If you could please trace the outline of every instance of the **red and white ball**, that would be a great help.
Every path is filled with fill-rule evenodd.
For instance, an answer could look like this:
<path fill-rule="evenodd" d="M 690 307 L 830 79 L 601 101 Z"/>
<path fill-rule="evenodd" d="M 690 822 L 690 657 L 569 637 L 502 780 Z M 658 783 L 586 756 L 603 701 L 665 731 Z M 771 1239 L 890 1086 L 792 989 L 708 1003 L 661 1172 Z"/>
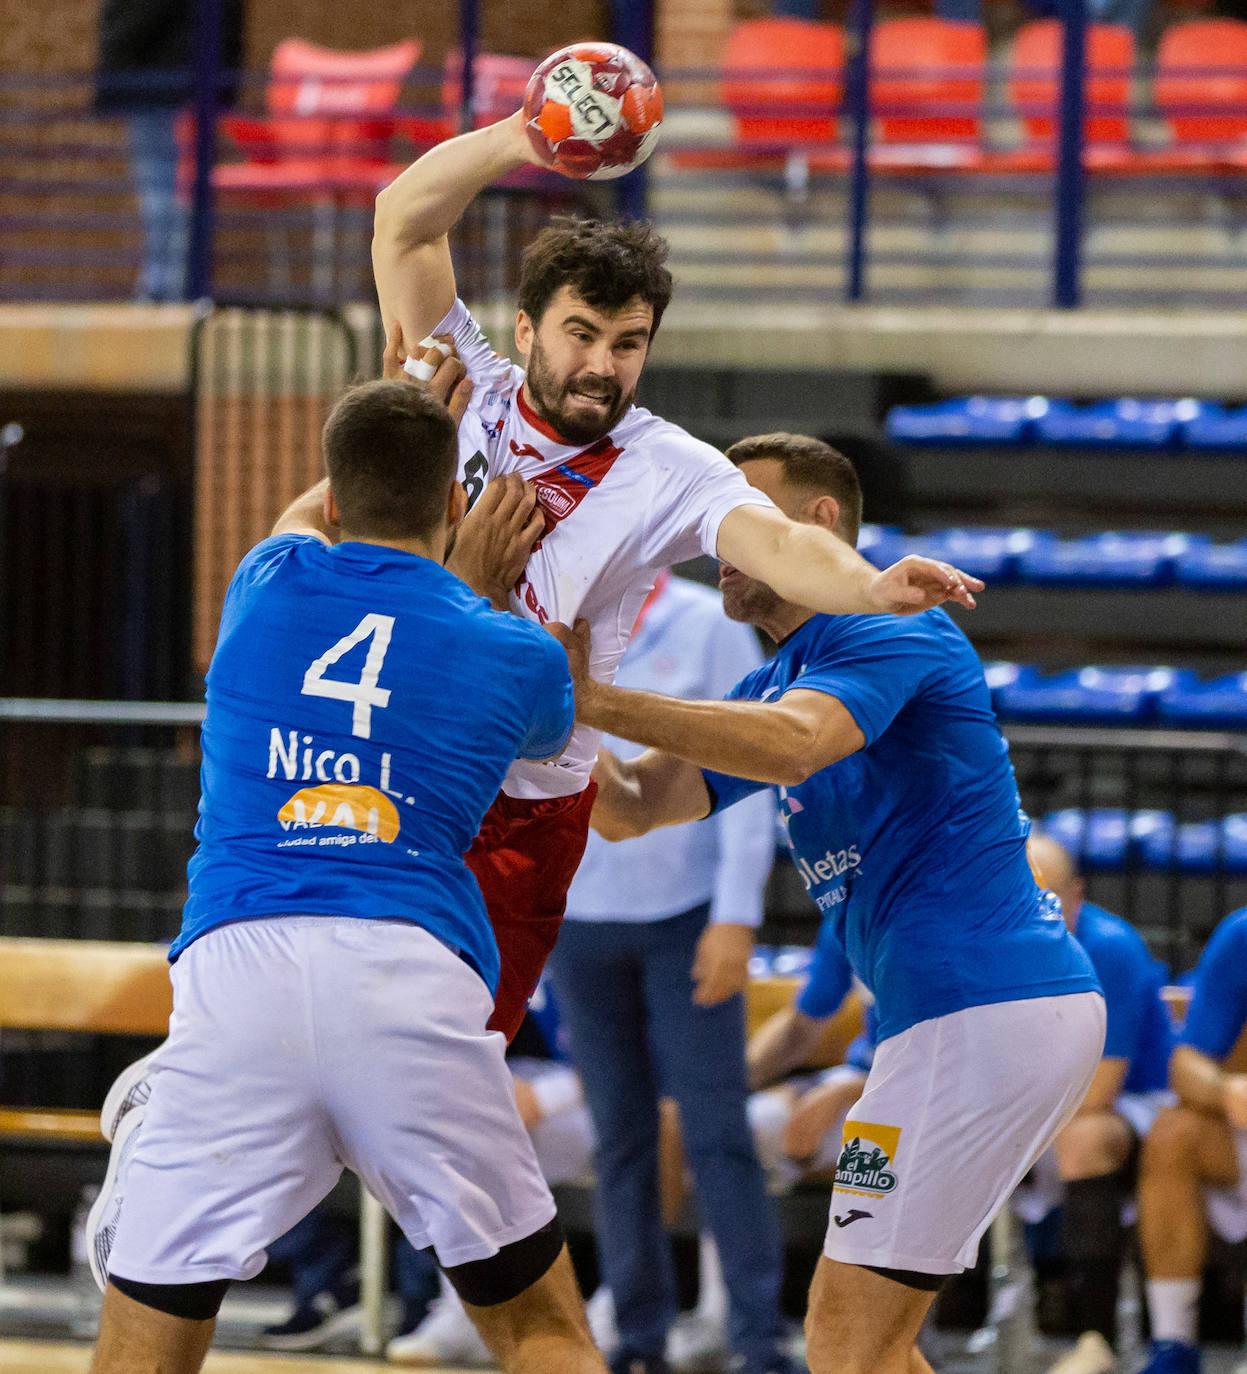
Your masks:
<path fill-rule="evenodd" d="M 542 162 L 567 176 L 580 179 L 612 179 L 626 174 L 645 160 L 656 146 L 663 110 L 662 92 L 651 69 L 628 49 L 606 42 L 581 42 L 555 51 L 539 65 L 528 82 L 523 106 L 528 138 Z"/>

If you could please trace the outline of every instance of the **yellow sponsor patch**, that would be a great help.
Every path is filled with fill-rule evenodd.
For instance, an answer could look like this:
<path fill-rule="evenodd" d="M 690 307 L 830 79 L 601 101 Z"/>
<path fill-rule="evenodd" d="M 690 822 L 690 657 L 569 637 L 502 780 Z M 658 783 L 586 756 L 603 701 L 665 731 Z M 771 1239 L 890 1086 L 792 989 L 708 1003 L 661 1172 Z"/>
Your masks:
<path fill-rule="evenodd" d="M 896 1189 L 897 1179 L 893 1167 L 902 1128 L 870 1122 L 846 1120 L 844 1124 L 842 1149 L 837 1165 L 835 1190 L 880 1197 Z"/>
<path fill-rule="evenodd" d="M 397 810 L 392 801 L 377 789 L 369 786 L 333 783 L 300 790 L 284 804 L 277 816 L 284 829 L 323 828 L 347 829 L 374 836 L 387 843 L 393 842 L 399 834 L 400 822 Z"/>

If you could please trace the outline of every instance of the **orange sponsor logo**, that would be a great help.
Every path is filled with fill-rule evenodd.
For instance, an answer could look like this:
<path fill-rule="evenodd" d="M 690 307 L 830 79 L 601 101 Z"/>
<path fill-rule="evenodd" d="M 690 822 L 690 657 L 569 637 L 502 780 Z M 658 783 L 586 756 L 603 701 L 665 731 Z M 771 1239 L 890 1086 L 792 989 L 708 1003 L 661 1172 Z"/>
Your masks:
<path fill-rule="evenodd" d="M 368 786 L 344 784 L 325 784 L 312 788 L 305 788 L 293 795 L 278 812 L 278 819 L 284 829 L 321 828 L 337 828 L 354 830 L 391 844 L 398 836 L 401 824 L 395 804 L 379 790 Z"/>

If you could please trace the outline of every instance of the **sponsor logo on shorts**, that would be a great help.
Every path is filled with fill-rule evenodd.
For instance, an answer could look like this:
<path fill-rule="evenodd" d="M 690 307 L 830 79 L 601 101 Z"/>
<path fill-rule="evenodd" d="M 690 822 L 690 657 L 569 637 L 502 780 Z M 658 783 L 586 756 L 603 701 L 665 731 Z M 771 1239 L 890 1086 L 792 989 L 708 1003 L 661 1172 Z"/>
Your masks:
<path fill-rule="evenodd" d="M 873 1214 L 869 1212 L 857 1209 L 851 1209 L 845 1216 L 833 1215 L 833 1220 L 836 1226 L 841 1229 L 850 1225 L 855 1221 L 862 1219 L 872 1218 Z"/>
<path fill-rule="evenodd" d="M 897 1179 L 892 1167 L 902 1128 L 866 1122 L 846 1121 L 843 1130 L 843 1147 L 837 1164 L 835 1189 L 868 1196 L 882 1197 L 896 1189 Z"/>

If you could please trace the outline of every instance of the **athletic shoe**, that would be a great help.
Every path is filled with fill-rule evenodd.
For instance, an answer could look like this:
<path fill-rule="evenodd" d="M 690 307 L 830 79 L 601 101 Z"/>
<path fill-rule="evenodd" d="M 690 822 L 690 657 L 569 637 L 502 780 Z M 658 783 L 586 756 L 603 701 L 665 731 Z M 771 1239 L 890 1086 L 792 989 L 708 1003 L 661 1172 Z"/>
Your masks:
<path fill-rule="evenodd" d="M 386 1359 L 395 1364 L 418 1367 L 436 1367 L 446 1365 L 472 1367 L 490 1367 L 496 1362 L 456 1296 L 444 1294 L 432 1302 L 427 1316 L 413 1332 L 390 1339 L 386 1349 Z"/>
<path fill-rule="evenodd" d="M 1201 1351 L 1198 1346 L 1176 1341 L 1154 1341 L 1150 1345 L 1148 1363 L 1139 1374 L 1201 1374 Z"/>
<path fill-rule="evenodd" d="M 1089 1331 L 1080 1336 L 1075 1346 L 1050 1367 L 1048 1374 L 1114 1374 L 1118 1367 L 1117 1359 L 1112 1348 L 1099 1331 Z"/>
<path fill-rule="evenodd" d="M 357 1284 L 352 1292 L 345 1291 L 336 1295 L 330 1292 L 318 1294 L 310 1303 L 297 1308 L 286 1321 L 263 1329 L 256 1340 L 265 1349 L 296 1352 L 314 1350 L 327 1343 L 334 1337 L 358 1325 L 362 1313 L 357 1301 L 358 1290 Z"/>
<path fill-rule="evenodd" d="M 691 1374 L 723 1368 L 731 1354 L 725 1321 L 694 1310 L 680 1315 L 667 1335 L 666 1358 L 674 1370 Z"/>
<path fill-rule="evenodd" d="M 591 1334 L 599 1350 L 608 1357 L 615 1352 L 619 1343 L 619 1335 L 616 1318 L 613 1294 L 607 1285 L 601 1283 L 586 1303 L 586 1314 Z"/>
<path fill-rule="evenodd" d="M 117 1118 L 105 1179 L 86 1219 L 87 1255 L 92 1276 L 102 1293 L 106 1289 L 108 1277 L 108 1263 L 124 1198 L 126 1173 L 138 1144 L 138 1132 L 145 1114 L 145 1106 L 133 1104 Z"/>
<path fill-rule="evenodd" d="M 157 1051 L 152 1051 L 127 1067 L 114 1081 L 105 1097 L 100 1119 L 100 1130 L 106 1140 L 112 1142 L 123 1117 L 134 1108 L 145 1105 L 150 1095 L 151 1087 L 150 1063 Z"/>

